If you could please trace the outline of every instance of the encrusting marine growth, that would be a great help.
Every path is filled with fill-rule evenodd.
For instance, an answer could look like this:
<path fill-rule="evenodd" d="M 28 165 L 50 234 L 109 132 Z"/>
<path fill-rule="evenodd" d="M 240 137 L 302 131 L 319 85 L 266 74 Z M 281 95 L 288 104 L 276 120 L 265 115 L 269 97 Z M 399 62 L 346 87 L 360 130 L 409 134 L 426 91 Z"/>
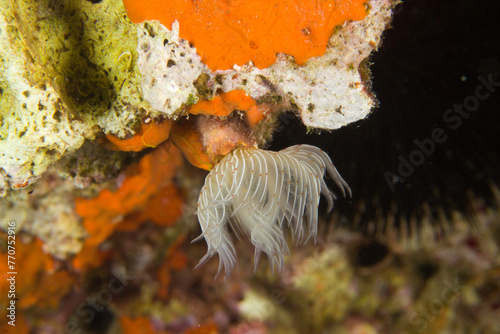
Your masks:
<path fill-rule="evenodd" d="M 148 20 L 159 20 L 164 26 L 169 27 L 176 21 L 181 25 L 182 38 L 191 42 L 197 50 L 203 62 L 213 70 L 230 70 L 235 64 L 241 66 L 251 60 L 259 68 L 267 68 L 276 61 L 276 53 L 280 52 L 291 55 L 295 58 L 296 63 L 301 65 L 311 57 L 323 55 L 332 32 L 336 26 L 350 20 L 362 20 L 368 13 L 363 0 L 323 1 L 305 0 L 294 2 L 280 0 L 226 1 L 201 0 L 197 1 L 169 1 L 147 0 L 139 1 L 123 0 L 129 17 L 133 22 L 138 23 Z"/>
<path fill-rule="evenodd" d="M 283 268 L 284 255 L 288 253 L 288 248 L 283 231 L 287 228 L 291 230 L 293 240 L 297 244 L 304 244 L 311 238 L 316 239 L 317 230 L 318 208 L 321 194 L 325 196 L 328 202 L 328 211 L 332 209 L 335 196 L 328 188 L 323 178 L 326 172 L 333 179 L 344 195 L 351 195 L 351 191 L 334 166 L 327 154 L 318 148 L 310 145 L 297 145 L 275 152 L 252 148 L 237 148 L 221 160 L 207 176 L 199 198 L 197 215 L 203 232 L 197 239 L 205 238 L 208 248 L 206 255 L 201 259 L 200 265 L 217 253 L 220 258 L 218 274 L 224 266 L 226 276 L 230 275 L 230 271 L 236 264 L 236 253 L 227 227 L 228 223 L 236 233 L 249 236 L 255 248 L 255 266 L 257 266 L 262 251 L 267 255 L 273 270 L 275 263 L 281 273 Z"/>

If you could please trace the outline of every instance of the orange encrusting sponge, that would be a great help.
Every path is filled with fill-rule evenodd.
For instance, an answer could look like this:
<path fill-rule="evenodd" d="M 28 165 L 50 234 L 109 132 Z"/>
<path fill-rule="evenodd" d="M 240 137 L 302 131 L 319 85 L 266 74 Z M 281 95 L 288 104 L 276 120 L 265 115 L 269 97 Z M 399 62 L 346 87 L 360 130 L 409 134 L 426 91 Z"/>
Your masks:
<path fill-rule="evenodd" d="M 246 111 L 256 104 L 255 100 L 249 96 L 242 90 L 235 90 L 225 93 L 221 93 L 210 100 L 200 100 L 188 109 L 189 114 L 198 114 L 211 115 L 223 117 L 227 116 L 235 110 L 239 110 Z"/>
<path fill-rule="evenodd" d="M 221 93 L 210 100 L 201 100 L 195 104 L 188 108 L 188 112 L 195 115 L 202 114 L 223 117 L 230 115 L 233 111 L 237 110 L 244 111 L 248 122 L 252 127 L 264 119 L 266 114 L 269 110 L 269 108 L 262 104 L 259 106 L 253 98 L 246 94 L 245 90 L 234 90 L 226 93 Z"/>
<path fill-rule="evenodd" d="M 135 230 L 145 221 L 150 220 L 158 225 L 165 226 L 171 225 L 178 219 L 182 212 L 183 201 L 180 194 L 172 182 L 177 171 L 182 165 L 181 153 L 169 142 L 165 142 L 150 153 L 146 155 L 136 164 L 129 167 L 124 173 L 125 177 L 116 191 L 102 190 L 95 198 L 75 198 L 75 210 L 78 215 L 83 218 L 83 224 L 89 235 L 85 241 L 82 249 L 73 260 L 73 265 L 76 269 L 83 270 L 100 265 L 107 255 L 99 250 L 99 245 L 107 239 L 117 230 L 123 230 L 128 231 Z"/>
<path fill-rule="evenodd" d="M 172 126 L 171 140 L 174 145 L 181 150 L 187 160 L 193 165 L 201 169 L 209 170 L 213 167 L 203 145 L 201 136 L 193 121 L 187 121 L 182 123 L 175 123 L 173 127 Z"/>
<path fill-rule="evenodd" d="M 16 265 L 19 273 L 16 277 L 15 284 L 15 292 L 17 312 L 16 316 L 25 313 L 27 310 L 35 307 L 45 311 L 58 308 L 62 299 L 70 292 L 74 284 L 74 280 L 70 274 L 65 270 L 59 269 L 55 260 L 48 254 L 43 251 L 43 241 L 36 239 L 29 243 L 23 243 L 20 238 L 16 238 L 15 248 L 16 252 Z M 8 266 L 8 260 L 12 260 L 12 256 L 9 257 L 7 251 L 7 236 L 0 230 L 0 244 L 5 245 L 5 253 L 0 249 L 0 272 L 2 272 L 2 280 L 0 280 L 0 292 L 3 300 L 0 303 L 8 302 L 7 296 L 11 282 L 7 281 L 8 276 L 7 273 L 13 271 Z M 24 333 L 20 329 L 13 332 L 17 333 Z M 1 331 L 1 333 L 12 333 L 10 331 Z M 4 328 L 1 324 L 3 320 L 0 324 L 0 328 Z"/>
<path fill-rule="evenodd" d="M 180 36 L 193 44 L 204 63 L 214 70 L 224 70 L 232 68 L 234 64 L 241 66 L 251 60 L 259 68 L 266 68 L 275 62 L 277 51 L 294 57 L 297 64 L 302 64 L 310 58 L 324 54 L 329 39 L 335 27 L 349 20 L 361 20 L 365 18 L 367 10 L 364 4 L 367 0 L 254 0 L 250 1 L 234 0 L 200 0 L 196 1 L 176 0 L 169 1 L 161 0 L 123 0 L 129 17 L 133 22 L 138 23 L 148 20 L 158 20 L 169 29 L 176 19 L 180 26 Z"/>
<path fill-rule="evenodd" d="M 164 141 L 169 138 L 170 131 L 172 124 L 172 120 L 164 120 L 158 123 L 152 122 L 146 124 L 146 123 L 141 122 L 141 128 L 132 138 L 122 139 L 112 134 L 106 135 L 107 140 L 106 147 L 111 150 L 128 151 L 132 151 L 137 152 L 149 147 L 155 147 Z"/>

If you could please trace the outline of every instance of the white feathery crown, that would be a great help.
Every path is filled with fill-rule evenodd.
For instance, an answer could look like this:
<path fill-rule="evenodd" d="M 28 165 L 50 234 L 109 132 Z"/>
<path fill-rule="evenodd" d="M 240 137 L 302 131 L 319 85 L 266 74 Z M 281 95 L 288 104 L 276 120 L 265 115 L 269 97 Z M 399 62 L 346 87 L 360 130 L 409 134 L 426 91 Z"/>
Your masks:
<path fill-rule="evenodd" d="M 311 237 L 316 240 L 317 232 L 318 208 L 321 194 L 327 198 L 329 212 L 333 207 L 333 200 L 337 198 L 328 188 L 323 178 L 326 172 L 332 178 L 344 195 L 351 194 L 350 188 L 340 175 L 327 154 L 317 147 L 308 145 L 296 145 L 277 152 L 268 151 L 255 148 L 237 148 L 221 160 L 210 172 L 206 178 L 204 186 L 200 193 L 197 213 L 203 234 L 193 241 L 205 238 L 208 249 L 198 266 L 205 262 L 217 253 L 220 257 L 218 274 L 224 266 L 226 276 L 229 276 L 231 269 L 236 266 L 236 252 L 229 232 L 228 223 L 237 234 L 249 236 L 255 250 L 254 262 L 256 268 L 262 251 L 267 255 L 273 271 L 275 264 L 282 273 L 285 255 L 289 252 L 284 233 L 285 227 L 291 230 L 292 238 L 296 244 L 305 244 Z"/>

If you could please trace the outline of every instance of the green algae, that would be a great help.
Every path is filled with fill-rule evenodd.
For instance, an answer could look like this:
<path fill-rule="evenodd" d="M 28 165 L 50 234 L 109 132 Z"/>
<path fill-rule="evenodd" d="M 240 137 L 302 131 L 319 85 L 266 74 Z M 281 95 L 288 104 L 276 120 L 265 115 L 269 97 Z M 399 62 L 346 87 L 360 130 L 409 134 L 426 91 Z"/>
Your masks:
<path fill-rule="evenodd" d="M 136 118 L 136 113 L 139 108 L 148 108 L 147 103 L 143 101 L 139 89 L 140 74 L 135 64 L 137 43 L 136 27 L 127 17 L 121 1 L 107 1 L 94 4 L 88 1 L 79 0 L 61 1 L 34 0 L 14 1 L 10 1 L 22 38 L 34 61 L 44 69 L 48 81 L 55 89 L 62 99 L 79 118 L 92 125 L 97 125 L 106 133 L 110 132 L 123 136 L 127 128 L 132 126 Z"/>

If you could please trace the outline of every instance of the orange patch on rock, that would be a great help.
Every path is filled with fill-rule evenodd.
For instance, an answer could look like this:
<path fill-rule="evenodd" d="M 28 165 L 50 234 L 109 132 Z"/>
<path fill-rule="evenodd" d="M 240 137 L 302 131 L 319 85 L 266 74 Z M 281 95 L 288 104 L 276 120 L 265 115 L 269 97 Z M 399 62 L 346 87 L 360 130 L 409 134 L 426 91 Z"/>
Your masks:
<path fill-rule="evenodd" d="M 57 308 L 60 304 L 60 300 L 70 292 L 74 283 L 73 279 L 65 270 L 57 270 L 55 262 L 49 254 L 45 254 L 42 248 L 43 242 L 37 239 L 30 243 L 23 243 L 17 236 L 15 247 L 15 269 L 8 268 L 8 258 L 8 253 L 0 252 L 0 270 L 5 276 L 7 272 L 17 272 L 15 283 L 16 289 L 15 293 L 17 313 L 21 314 L 23 310 L 34 307 L 44 310 Z M 3 296 L 0 302 L 0 306 L 5 310 L 7 306 L 4 302 L 8 302 L 7 296 L 9 289 L 10 282 L 4 277 L 0 282 L 0 295 Z M 7 235 L 1 234 L 0 239 L 2 244 L 7 244 Z M 20 328 L 23 326 L 20 321 Z"/>
<path fill-rule="evenodd" d="M 243 111 L 250 126 L 254 126 L 264 119 L 270 109 L 267 105 L 259 104 L 243 90 L 234 90 L 226 93 L 222 93 L 209 100 L 202 100 L 191 106 L 188 110 L 189 114 L 199 115 L 199 114 L 223 117 L 230 115 L 235 110 Z"/>
<path fill-rule="evenodd" d="M 118 230 L 125 231 L 134 231 L 142 223 L 146 221 L 151 221 L 160 226 L 169 226 L 175 223 L 182 213 L 183 201 L 177 188 L 173 185 L 169 185 L 160 189 L 149 199 L 141 210 L 127 215 L 121 223 L 117 227 Z"/>
<path fill-rule="evenodd" d="M 210 323 L 206 324 L 193 327 L 189 329 L 184 333 L 186 334 L 217 334 L 219 333 L 217 325 L 214 323 Z"/>
<path fill-rule="evenodd" d="M 367 0 L 294 0 L 254 0 L 250 1 L 236 0 L 204 0 L 192 1 L 174 0 L 170 1 L 156 0 L 145 0 L 141 1 L 123 0 L 129 17 L 133 22 L 138 23 L 148 20 L 158 20 L 169 29 L 175 20 L 179 21 L 180 29 L 180 37 L 190 41 L 196 48 L 202 59 L 212 70 L 224 70 L 232 68 L 234 64 L 241 66 L 251 60 L 259 68 L 265 68 L 274 63 L 278 52 L 294 56 L 296 64 L 302 64 L 311 57 L 323 55 L 326 49 L 327 43 L 335 27 L 349 20 L 363 20 L 368 12 L 364 4 Z"/>
<path fill-rule="evenodd" d="M 235 110 L 241 110 L 243 111 L 248 110 L 256 104 L 255 100 L 251 97 L 247 95 L 245 91 L 241 90 L 234 90 L 226 93 L 222 93 L 209 100 L 201 100 L 189 108 L 188 112 L 195 115 L 199 114 L 219 116 L 223 117 L 229 115 Z"/>
<path fill-rule="evenodd" d="M 208 156 L 205 151 L 202 141 L 201 135 L 192 121 L 190 120 L 181 123 L 175 123 L 172 128 L 170 140 L 174 143 L 175 146 L 181 150 L 188 161 L 193 165 L 201 169 L 210 170 L 212 169 L 212 165 Z"/>
<path fill-rule="evenodd" d="M 158 331 L 154 330 L 151 324 L 151 320 L 147 317 L 142 316 L 136 317 L 122 316 L 119 321 L 122 329 L 122 334 L 135 334 L 139 333 L 144 334 L 167 334 L 170 332 L 162 331 Z"/>
<path fill-rule="evenodd" d="M 180 248 L 186 239 L 186 235 L 181 235 L 169 248 L 166 253 L 164 262 L 157 272 L 157 281 L 159 284 L 159 289 L 157 295 L 160 299 L 165 300 L 169 297 L 169 291 L 170 293 L 172 275 L 171 274 L 172 270 L 182 270 L 187 266 L 188 260 L 187 256 L 182 252 Z"/>
<path fill-rule="evenodd" d="M 106 147 L 109 149 L 123 151 L 133 151 L 137 152 L 149 147 L 155 147 L 167 139 L 168 139 L 170 131 L 173 122 L 169 120 L 164 120 L 157 124 L 152 121 L 146 124 L 146 123 L 141 122 L 141 128 L 132 138 L 122 139 L 112 134 L 105 135 L 108 141 Z"/>
<path fill-rule="evenodd" d="M 264 105 L 253 105 L 246 113 L 246 118 L 250 126 L 253 127 L 263 120 L 265 119 L 267 113 L 270 112 L 270 108 L 268 106 Z"/>
<path fill-rule="evenodd" d="M 78 269 L 99 266 L 106 254 L 98 251 L 99 245 L 109 237 L 123 223 L 123 230 L 133 230 L 149 219 L 160 225 L 169 225 L 174 223 L 180 215 L 183 202 L 176 188 L 172 183 L 173 177 L 182 164 L 182 159 L 179 151 L 170 142 L 166 142 L 149 154 L 143 157 L 139 163 L 131 166 L 126 170 L 123 182 L 116 191 L 104 190 L 95 198 L 79 198 L 75 199 L 76 211 L 83 219 L 83 224 L 90 236 L 85 240 L 83 249 L 73 260 L 74 267 Z"/>

